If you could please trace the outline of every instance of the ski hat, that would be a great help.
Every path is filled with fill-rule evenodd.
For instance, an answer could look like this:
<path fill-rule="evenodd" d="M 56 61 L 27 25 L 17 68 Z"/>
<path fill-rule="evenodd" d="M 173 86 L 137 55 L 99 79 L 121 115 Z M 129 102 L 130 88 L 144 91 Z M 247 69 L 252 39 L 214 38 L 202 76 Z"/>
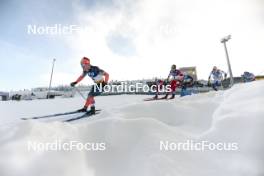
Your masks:
<path fill-rule="evenodd" d="M 81 66 L 86 65 L 90 65 L 90 59 L 86 57 L 84 57 L 82 58 L 80 64 L 81 62 Z"/>
<path fill-rule="evenodd" d="M 174 63 L 171 67 L 171 69 L 175 70 L 176 69 L 176 65 Z"/>

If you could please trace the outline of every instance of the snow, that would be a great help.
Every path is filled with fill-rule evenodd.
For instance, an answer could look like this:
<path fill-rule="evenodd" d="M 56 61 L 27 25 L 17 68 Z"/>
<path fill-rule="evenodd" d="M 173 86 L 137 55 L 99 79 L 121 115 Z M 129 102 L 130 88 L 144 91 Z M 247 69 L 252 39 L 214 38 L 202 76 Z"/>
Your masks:
<path fill-rule="evenodd" d="M 20 102 L 12 101 L 0 102 L 0 176 L 7 176 L 43 176 L 70 176 L 74 175 L 83 176 L 192 176 L 221 176 L 225 175 L 232 176 L 264 176 L 264 143 L 262 135 L 264 131 L 264 110 L 262 106 L 264 102 L 264 81 L 236 85 L 231 89 L 224 91 L 212 92 L 184 97 L 169 101 L 159 101 L 145 102 L 141 100 L 149 96 L 133 95 L 96 97 L 97 109 L 104 109 L 99 115 L 78 120 L 71 123 L 63 123 L 62 120 L 77 116 L 75 115 L 44 119 L 23 121 L 19 118 L 70 111 L 82 107 L 84 100 L 80 97 L 64 99 L 21 101 Z M 70 151 L 59 150 L 49 151 L 28 151 L 28 141 L 35 141 L 44 143 L 58 141 L 68 142 L 74 140 L 83 143 L 106 143 L 106 150 L 80 151 L 76 150 Z M 237 143 L 238 150 L 188 151 L 160 150 L 160 141 L 167 141 L 171 143 L 184 142 L 190 140 L 197 142 L 208 141 L 212 142 Z"/>

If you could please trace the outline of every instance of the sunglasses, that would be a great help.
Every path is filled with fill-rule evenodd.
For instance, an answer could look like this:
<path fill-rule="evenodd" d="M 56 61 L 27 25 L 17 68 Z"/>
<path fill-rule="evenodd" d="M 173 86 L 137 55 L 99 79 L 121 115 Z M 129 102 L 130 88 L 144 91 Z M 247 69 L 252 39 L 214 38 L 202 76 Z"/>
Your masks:
<path fill-rule="evenodd" d="M 82 68 L 84 68 L 90 65 L 88 64 L 81 64 Z"/>

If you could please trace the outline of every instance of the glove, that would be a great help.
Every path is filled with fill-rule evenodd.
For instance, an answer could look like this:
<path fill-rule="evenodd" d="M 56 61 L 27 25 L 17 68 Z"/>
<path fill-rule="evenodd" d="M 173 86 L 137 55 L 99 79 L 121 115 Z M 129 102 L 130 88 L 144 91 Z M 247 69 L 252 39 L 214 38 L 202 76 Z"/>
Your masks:
<path fill-rule="evenodd" d="M 76 81 L 71 83 L 70 84 L 71 87 L 76 87 L 74 86 L 78 83 Z"/>
<path fill-rule="evenodd" d="M 106 84 L 107 86 L 107 82 L 103 81 L 105 82 L 102 82 L 102 86 L 103 88 Z"/>

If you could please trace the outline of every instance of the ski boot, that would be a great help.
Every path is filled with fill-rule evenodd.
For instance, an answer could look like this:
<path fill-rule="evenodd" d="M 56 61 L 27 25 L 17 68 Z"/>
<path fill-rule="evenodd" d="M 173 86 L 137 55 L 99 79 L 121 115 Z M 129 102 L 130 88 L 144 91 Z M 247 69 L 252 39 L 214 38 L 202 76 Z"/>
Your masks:
<path fill-rule="evenodd" d="M 170 98 L 170 99 L 174 99 L 175 98 L 175 94 L 173 94 Z"/>
<path fill-rule="evenodd" d="M 91 106 L 91 108 L 89 112 L 91 113 L 89 114 L 95 114 L 95 106 Z"/>
<path fill-rule="evenodd" d="M 158 99 L 158 95 L 156 95 L 152 98 L 154 99 Z"/>
<path fill-rule="evenodd" d="M 84 107 L 76 111 L 79 112 L 87 112 L 87 107 L 84 106 Z"/>

